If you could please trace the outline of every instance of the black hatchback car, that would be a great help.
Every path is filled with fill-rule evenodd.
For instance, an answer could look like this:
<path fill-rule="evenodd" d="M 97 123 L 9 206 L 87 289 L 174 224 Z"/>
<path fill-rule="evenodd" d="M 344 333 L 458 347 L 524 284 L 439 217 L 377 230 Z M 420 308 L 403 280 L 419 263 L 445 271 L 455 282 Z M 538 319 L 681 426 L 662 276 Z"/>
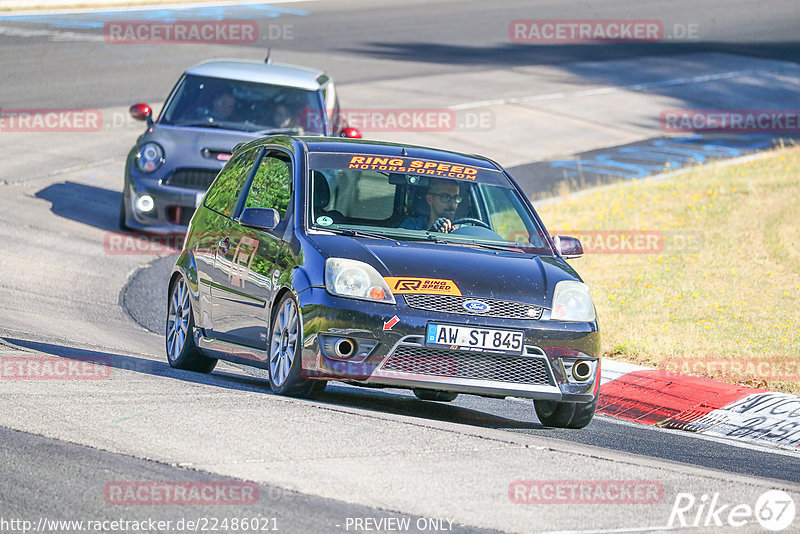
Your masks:
<path fill-rule="evenodd" d="M 271 388 L 281 395 L 314 396 L 332 379 L 365 386 L 411 389 L 422 400 L 451 401 L 460 393 L 500 398 L 511 396 L 533 399 L 538 418 L 547 426 L 581 428 L 591 421 L 597 404 L 600 370 L 599 335 L 595 309 L 588 288 L 564 259 L 583 254 L 579 241 L 568 237 L 550 237 L 532 205 L 504 169 L 487 158 L 408 145 L 328 138 L 271 136 L 240 145 L 217 177 L 190 222 L 183 249 L 170 277 L 166 343 L 168 361 L 172 367 L 210 373 L 219 358 L 267 369 Z"/>

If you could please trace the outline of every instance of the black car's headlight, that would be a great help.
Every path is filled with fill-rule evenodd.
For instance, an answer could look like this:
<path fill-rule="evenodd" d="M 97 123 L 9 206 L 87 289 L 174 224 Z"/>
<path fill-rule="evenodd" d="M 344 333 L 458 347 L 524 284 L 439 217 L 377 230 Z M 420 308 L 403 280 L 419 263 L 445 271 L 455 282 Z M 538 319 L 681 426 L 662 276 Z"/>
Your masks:
<path fill-rule="evenodd" d="M 156 143 L 149 142 L 139 147 L 136 157 L 136 165 L 139 170 L 146 173 L 150 173 L 158 169 L 164 162 L 164 152 L 161 146 Z"/>
<path fill-rule="evenodd" d="M 392 304 L 396 302 L 388 284 L 372 266 L 364 262 L 342 258 L 328 258 L 325 265 L 325 284 L 327 291 L 334 295 L 346 297 Z"/>
<path fill-rule="evenodd" d="M 575 281 L 561 281 L 556 284 L 552 305 L 551 319 L 554 320 L 588 322 L 595 320 L 596 316 L 595 308 L 590 295 L 589 286 L 581 282 Z"/>

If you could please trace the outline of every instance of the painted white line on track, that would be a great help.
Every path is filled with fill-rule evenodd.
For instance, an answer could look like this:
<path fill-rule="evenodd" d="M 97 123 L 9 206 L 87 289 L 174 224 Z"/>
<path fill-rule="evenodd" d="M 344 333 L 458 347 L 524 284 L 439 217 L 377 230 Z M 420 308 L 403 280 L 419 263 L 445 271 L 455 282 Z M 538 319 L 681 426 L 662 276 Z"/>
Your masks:
<path fill-rule="evenodd" d="M 639 527 L 625 528 L 601 530 L 582 530 L 578 531 L 574 530 L 570 531 L 547 531 L 542 534 L 607 534 L 620 533 L 653 532 L 673 531 L 681 529 L 680 527 L 658 526 L 651 526 L 649 527 Z"/>
<path fill-rule="evenodd" d="M 680 436 L 714 442 L 744 449 L 797 458 L 800 457 L 800 448 L 796 451 L 752 443 L 739 441 L 735 438 L 727 438 L 708 435 L 706 434 L 677 429 L 666 428 L 635 422 L 599 413 L 595 415 L 595 419 L 600 419 L 607 422 L 624 426 L 633 427 L 642 429 L 647 428 Z M 526 399 L 514 397 L 507 397 L 506 400 L 518 403 L 527 404 L 532 404 L 531 399 Z"/>
<path fill-rule="evenodd" d="M 778 70 L 779 67 L 758 69 L 748 69 L 719 73 L 677 78 L 673 79 L 617 86 L 612 86 L 589 89 L 565 93 L 561 92 L 488 100 L 453 105 L 448 108 L 454 110 L 471 109 L 498 105 L 521 104 L 538 101 L 551 100 L 558 100 L 575 97 L 593 96 L 607 94 L 614 94 L 626 91 L 643 92 L 653 88 L 657 88 L 706 82 L 734 78 L 749 74 L 756 74 L 773 70 Z"/>
<path fill-rule="evenodd" d="M 4 11 L 0 11 L 0 17 L 47 15 L 85 14 L 100 13 L 115 13 L 160 10 L 177 10 L 210 7 L 229 7 L 244 6 L 261 3 L 256 0 L 235 0 L 231 1 L 205 2 L 193 2 L 169 4 L 151 4 L 132 6 L 120 6 L 112 5 L 78 8 L 66 8 Z M 270 0 L 266 5 L 313 2 L 318 0 Z"/>
<path fill-rule="evenodd" d="M 588 188 L 577 191 L 564 196 L 555 196 L 539 200 L 532 201 L 536 210 L 543 206 L 561 203 L 573 200 L 605 190 L 632 183 L 630 180 L 626 182 L 616 182 L 595 187 Z M 702 168 L 725 168 L 729 166 L 737 165 L 769 157 L 774 154 L 772 150 L 766 150 L 754 153 L 736 157 L 717 160 L 704 164 Z M 665 173 L 651 175 L 636 179 L 637 184 L 648 181 L 658 181 L 667 180 L 677 176 L 698 170 L 699 166 L 692 165 Z"/>
<path fill-rule="evenodd" d="M 69 42 L 76 42 L 80 41 L 93 42 L 101 42 L 105 41 L 104 36 L 94 33 L 84 32 L 64 31 L 44 29 L 36 29 L 6 26 L 0 26 L 0 36 L 31 38 L 40 37 L 51 37 L 52 41 Z"/>
<path fill-rule="evenodd" d="M 641 428 L 651 428 L 662 432 L 709 441 L 732 446 L 739 448 L 746 449 L 778 455 L 793 457 L 795 458 L 800 457 L 800 450 L 795 451 L 791 450 L 739 441 L 735 438 L 727 438 L 712 436 L 705 434 L 676 429 L 665 428 L 651 425 L 647 425 L 603 414 L 599 414 L 595 416 L 608 422 L 625 426 L 629 426 Z"/>

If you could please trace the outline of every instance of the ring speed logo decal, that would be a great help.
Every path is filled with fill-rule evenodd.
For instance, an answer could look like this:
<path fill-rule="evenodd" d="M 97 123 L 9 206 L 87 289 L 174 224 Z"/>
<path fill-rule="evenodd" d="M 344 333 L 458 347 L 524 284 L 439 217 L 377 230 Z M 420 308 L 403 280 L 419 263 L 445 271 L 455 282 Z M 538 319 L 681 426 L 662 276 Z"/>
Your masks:
<path fill-rule="evenodd" d="M 393 293 L 412 293 L 433 294 L 461 296 L 461 293 L 454 281 L 442 279 L 414 278 L 408 277 L 385 277 L 385 280 Z"/>

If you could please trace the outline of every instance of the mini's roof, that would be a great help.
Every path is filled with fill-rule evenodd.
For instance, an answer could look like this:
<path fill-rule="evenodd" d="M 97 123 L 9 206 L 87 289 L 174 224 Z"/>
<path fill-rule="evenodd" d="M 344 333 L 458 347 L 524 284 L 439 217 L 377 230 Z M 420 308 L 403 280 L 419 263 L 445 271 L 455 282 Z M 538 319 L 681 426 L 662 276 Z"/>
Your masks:
<path fill-rule="evenodd" d="M 203 62 L 188 69 L 187 74 L 252 82 L 301 88 L 308 90 L 317 90 L 330 79 L 322 70 L 285 64 L 267 63 L 262 61 L 227 59 L 216 59 Z"/>

